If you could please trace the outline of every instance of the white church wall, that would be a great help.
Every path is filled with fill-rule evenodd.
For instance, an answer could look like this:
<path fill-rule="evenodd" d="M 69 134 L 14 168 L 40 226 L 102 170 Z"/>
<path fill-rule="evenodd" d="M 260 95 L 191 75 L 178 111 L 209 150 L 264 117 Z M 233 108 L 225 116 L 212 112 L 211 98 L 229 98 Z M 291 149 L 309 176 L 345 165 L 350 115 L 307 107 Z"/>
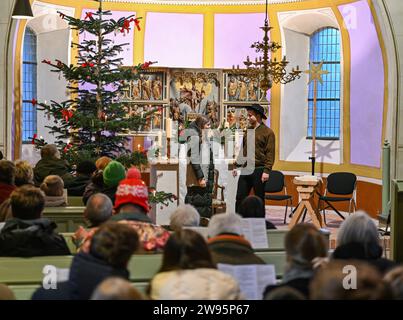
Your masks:
<path fill-rule="evenodd" d="M 308 88 L 307 84 L 308 80 L 308 76 L 304 73 L 301 78 L 282 87 L 280 119 L 280 159 L 285 161 L 298 145 L 302 137 L 306 137 L 307 110 Z M 293 66 L 297 65 L 303 70 L 307 69 L 309 58 L 309 36 L 284 28 L 283 31 L 283 53 L 292 64 Z"/>

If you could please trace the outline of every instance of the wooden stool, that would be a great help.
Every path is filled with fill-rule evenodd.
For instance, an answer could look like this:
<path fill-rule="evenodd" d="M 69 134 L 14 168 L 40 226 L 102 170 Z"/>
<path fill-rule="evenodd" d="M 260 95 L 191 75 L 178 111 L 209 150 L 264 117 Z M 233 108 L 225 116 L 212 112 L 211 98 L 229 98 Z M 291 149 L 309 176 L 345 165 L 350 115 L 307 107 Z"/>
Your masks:
<path fill-rule="evenodd" d="M 313 198 L 316 188 L 319 184 L 319 178 L 314 179 L 314 177 L 308 179 L 301 177 L 294 177 L 293 183 L 297 186 L 297 190 L 299 194 L 301 201 L 293 215 L 291 220 L 289 224 L 290 229 L 296 225 L 300 219 L 303 212 L 305 208 L 312 219 L 312 222 L 318 229 L 323 227 L 323 223 L 322 218 L 318 209 L 314 203 Z"/>

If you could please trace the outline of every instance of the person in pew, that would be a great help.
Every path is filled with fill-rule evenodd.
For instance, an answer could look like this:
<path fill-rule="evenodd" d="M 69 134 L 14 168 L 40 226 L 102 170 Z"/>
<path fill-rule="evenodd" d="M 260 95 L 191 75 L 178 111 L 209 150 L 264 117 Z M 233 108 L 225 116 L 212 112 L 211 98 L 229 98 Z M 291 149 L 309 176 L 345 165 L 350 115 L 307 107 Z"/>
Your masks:
<path fill-rule="evenodd" d="M 208 246 L 211 252 L 214 264 L 220 263 L 236 265 L 255 264 L 266 264 L 263 260 L 255 254 L 249 241 L 242 236 L 242 218 L 237 214 L 216 214 L 210 220 L 208 228 Z"/>
<path fill-rule="evenodd" d="M 86 188 L 83 195 L 83 201 L 85 205 L 89 198 L 93 194 L 100 192 L 106 194 L 111 199 L 114 204 L 115 200 L 115 194 L 120 181 L 126 178 L 126 171 L 123 165 L 116 161 L 110 161 L 106 167 L 101 171 L 96 172 L 91 180 L 92 182 Z"/>
<path fill-rule="evenodd" d="M 55 223 L 45 218 L 40 218 L 45 204 L 45 198 L 41 190 L 32 186 L 27 185 L 18 188 L 11 194 L 10 201 L 13 218 L 6 221 L 5 225 L 0 232 L 0 256 L 19 257 L 49 256 L 60 255 L 69 255 L 70 251 L 64 238 L 55 232 L 56 227 Z"/>
<path fill-rule="evenodd" d="M 286 286 L 282 286 L 274 289 L 270 291 L 267 295 L 265 295 L 263 300 L 277 300 L 281 301 L 292 300 L 306 300 L 307 298 L 302 293 L 295 289 L 291 287 Z"/>
<path fill-rule="evenodd" d="M 394 299 L 399 300 L 403 300 L 403 266 L 400 266 L 392 269 L 385 275 L 384 280 L 390 287 L 393 293 Z"/>
<path fill-rule="evenodd" d="M 136 230 L 139 235 L 141 245 L 139 253 L 148 252 L 161 252 L 165 245 L 170 235 L 168 231 L 161 226 L 153 224 L 152 220 L 146 215 L 149 211 L 148 196 L 148 189 L 144 181 L 139 179 L 126 179 L 121 181 L 117 189 L 114 209 L 116 214 L 111 217 L 111 221 L 117 221 L 129 225 Z M 91 240 L 91 234 L 95 231 L 92 229 L 85 238 L 83 245 L 81 249 L 88 252 L 88 246 Z"/>
<path fill-rule="evenodd" d="M 272 229 L 277 229 L 273 223 L 266 219 L 266 214 L 264 202 L 259 197 L 252 195 L 250 195 L 242 201 L 241 205 L 240 205 L 238 214 L 239 214 L 244 218 L 265 218 L 266 224 L 266 228 L 267 230 Z"/>
<path fill-rule="evenodd" d="M 332 260 L 326 265 L 318 269 L 310 284 L 310 300 L 388 300 L 393 299 L 393 293 L 391 289 L 385 281 L 383 281 L 382 277 L 378 270 L 367 262 L 356 260 Z M 350 271 L 354 266 L 355 272 L 355 281 L 345 280 L 349 273 L 346 273 L 346 265 Z M 346 288 L 346 282 L 355 286 Z"/>
<path fill-rule="evenodd" d="M 0 205 L 0 231 L 3 226 L 4 226 L 5 222 L 6 221 L 12 218 L 12 214 L 11 207 L 10 198 L 9 198 L 6 200 L 1 204 Z"/>
<path fill-rule="evenodd" d="M 56 145 L 52 144 L 47 144 L 41 148 L 41 158 L 38 162 L 34 168 L 34 181 L 36 186 L 40 186 L 40 185 L 47 176 L 52 175 L 58 175 L 66 182 L 72 179 L 73 177 L 70 173 L 70 167 L 68 163 L 60 157 L 60 153 L 58 150 Z"/>
<path fill-rule="evenodd" d="M 383 251 L 382 247 L 380 245 L 380 237 L 376 225 L 368 215 L 363 211 L 357 211 L 357 212 L 348 217 L 343 221 L 337 234 L 337 246 L 332 255 L 332 259 L 356 259 L 366 261 L 374 266 L 383 274 L 397 265 L 392 261 L 382 257 Z"/>
<path fill-rule="evenodd" d="M 89 224 L 89 229 L 98 227 L 105 222 L 109 220 L 112 216 L 113 210 L 113 206 L 112 202 L 109 197 L 101 193 L 98 193 L 91 196 L 88 201 L 86 207 L 84 211 L 84 218 Z M 80 226 L 73 236 L 74 241 L 79 248 L 87 235 L 88 231 L 82 226 Z"/>
<path fill-rule="evenodd" d="M 15 161 L 16 172 L 15 177 L 15 184 L 17 187 L 28 184 L 29 185 L 34 185 L 34 176 L 33 169 L 29 162 L 21 160 L 17 160 L 19 161 Z"/>
<path fill-rule="evenodd" d="M 91 300 L 145 300 L 145 297 L 128 281 L 121 278 L 114 277 L 110 277 L 103 281 L 95 290 L 92 295 Z"/>
<path fill-rule="evenodd" d="M 238 284 L 236 280 L 230 276 L 216 269 L 209 250 L 203 237 L 193 230 L 183 229 L 172 234 L 167 243 L 164 250 L 162 264 L 158 272 L 151 281 L 148 291 L 151 299 L 157 300 L 238 300 L 243 298 Z"/>
<path fill-rule="evenodd" d="M 86 186 L 83 195 L 83 202 L 85 205 L 90 196 L 96 193 L 101 192 L 104 187 L 103 178 L 103 171 L 106 167 L 112 160 L 111 158 L 104 156 L 100 158 L 95 162 L 96 170 L 92 175 L 90 181 Z"/>
<path fill-rule="evenodd" d="M 6 160 L 0 160 L 0 205 L 4 201 L 9 198 L 10 194 L 14 191 L 16 187 L 15 184 L 15 166 L 13 162 Z"/>
<path fill-rule="evenodd" d="M 200 215 L 198 211 L 191 205 L 187 204 L 181 204 L 171 213 L 170 220 L 170 229 L 173 231 L 177 231 L 185 227 L 198 227 L 200 223 Z"/>
<path fill-rule="evenodd" d="M 77 166 L 76 171 L 76 175 L 70 182 L 66 183 L 66 187 L 68 192 L 68 196 L 83 196 L 86 186 L 91 182 L 91 178 L 94 172 L 97 170 L 94 162 L 87 160 L 80 162 Z"/>
<path fill-rule="evenodd" d="M 43 288 L 39 288 L 32 296 L 32 300 L 89 300 L 97 286 L 109 277 L 118 277 L 127 280 L 129 279 L 129 272 L 127 267 L 133 253 L 138 249 L 139 243 L 139 239 L 137 234 L 133 229 L 126 225 L 113 222 L 107 222 L 97 229 L 92 238 L 88 253 L 80 252 L 74 257 L 70 268 L 68 281 L 59 283 L 56 290 L 47 290 Z"/>
<path fill-rule="evenodd" d="M 67 199 L 66 195 L 64 191 L 64 184 L 63 179 L 56 175 L 51 175 L 46 177 L 40 185 L 40 189 L 44 192 L 45 196 L 45 207 L 59 207 L 67 205 Z"/>
<path fill-rule="evenodd" d="M 314 275 L 314 260 L 319 257 L 327 257 L 328 245 L 323 234 L 311 224 L 302 223 L 295 226 L 286 234 L 285 241 L 285 247 L 287 259 L 287 264 L 281 284 L 277 285 L 270 285 L 265 289 L 264 296 L 268 295 L 273 289 L 286 286 L 296 289 L 307 298 L 309 297 L 309 284 Z"/>

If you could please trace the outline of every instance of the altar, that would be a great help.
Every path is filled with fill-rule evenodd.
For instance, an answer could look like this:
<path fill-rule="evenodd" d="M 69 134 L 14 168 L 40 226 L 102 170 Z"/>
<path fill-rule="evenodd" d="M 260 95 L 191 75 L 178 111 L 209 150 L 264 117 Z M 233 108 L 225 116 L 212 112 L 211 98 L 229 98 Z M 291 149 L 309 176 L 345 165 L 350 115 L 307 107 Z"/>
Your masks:
<path fill-rule="evenodd" d="M 183 204 L 187 192 L 186 181 L 187 160 L 186 157 L 186 144 L 179 145 L 179 157 L 176 159 L 155 159 L 150 165 L 150 186 L 154 186 L 158 190 L 168 192 L 173 194 L 177 197 L 177 201 L 171 203 L 167 206 L 153 205 L 150 216 L 157 224 L 165 225 L 169 224 L 170 216 L 179 204 Z M 225 186 L 224 193 L 224 197 L 227 208 L 227 212 L 235 212 L 235 202 L 236 192 L 239 175 L 233 178 L 232 170 L 228 170 L 228 159 L 223 159 L 215 156 L 214 167 L 219 171 L 218 184 Z"/>

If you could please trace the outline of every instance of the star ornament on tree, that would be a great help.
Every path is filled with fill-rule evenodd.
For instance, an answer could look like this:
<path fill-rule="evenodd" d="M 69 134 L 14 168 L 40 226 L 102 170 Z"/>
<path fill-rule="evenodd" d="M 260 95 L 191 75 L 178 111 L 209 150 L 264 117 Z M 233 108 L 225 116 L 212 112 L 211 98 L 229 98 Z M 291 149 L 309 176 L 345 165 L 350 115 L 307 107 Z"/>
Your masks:
<path fill-rule="evenodd" d="M 322 61 L 321 63 L 317 64 L 317 65 L 312 62 L 310 62 L 310 69 L 303 72 L 310 75 L 309 83 L 316 80 L 323 84 L 322 74 L 323 75 L 327 74 L 330 72 L 322 69 L 323 65 L 324 62 Z"/>

